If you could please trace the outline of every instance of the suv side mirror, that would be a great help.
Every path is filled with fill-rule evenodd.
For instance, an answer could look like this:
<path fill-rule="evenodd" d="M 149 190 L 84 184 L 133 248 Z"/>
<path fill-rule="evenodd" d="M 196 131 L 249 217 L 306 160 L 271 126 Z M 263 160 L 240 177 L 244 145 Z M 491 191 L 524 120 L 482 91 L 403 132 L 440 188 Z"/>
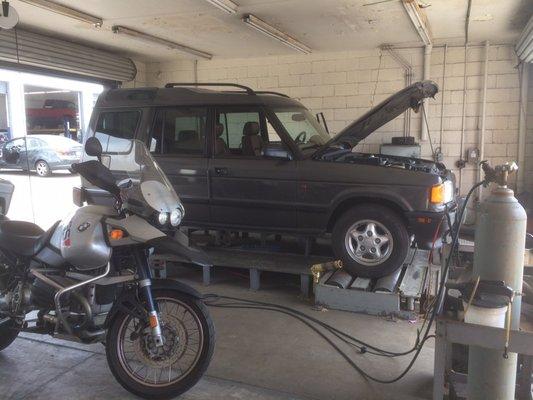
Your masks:
<path fill-rule="evenodd" d="M 96 157 L 100 160 L 102 153 L 102 147 L 100 141 L 95 137 L 91 137 L 87 139 L 87 140 L 84 147 L 85 151 L 89 156 Z"/>
<path fill-rule="evenodd" d="M 264 157 L 277 159 L 284 160 L 291 160 L 293 159 L 291 153 L 281 144 L 268 144 L 263 148 L 262 153 Z"/>

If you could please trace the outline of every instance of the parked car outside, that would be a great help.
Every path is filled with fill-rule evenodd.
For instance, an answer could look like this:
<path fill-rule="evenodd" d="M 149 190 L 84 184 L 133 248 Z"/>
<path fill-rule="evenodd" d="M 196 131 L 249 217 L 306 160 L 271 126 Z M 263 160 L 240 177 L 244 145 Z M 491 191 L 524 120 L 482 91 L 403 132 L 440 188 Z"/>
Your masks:
<path fill-rule="evenodd" d="M 105 152 L 114 154 L 125 152 L 131 137 L 146 142 L 184 202 L 186 213 L 183 225 L 194 228 L 298 235 L 312 238 L 331 234 L 333 252 L 350 272 L 362 277 L 380 277 L 394 272 L 405 260 L 412 237 L 418 247 L 426 249 L 441 245 L 435 234 L 439 226 L 442 232 L 447 228 L 445 213 L 455 208 L 455 177 L 443 164 L 428 160 L 357 152 L 357 144 L 373 132 L 411 107 L 417 109 L 425 98 L 434 96 L 439 90 L 434 82 L 426 81 L 416 83 L 398 92 L 348 126 L 332 138 L 301 103 L 284 95 L 268 92 L 256 92 L 246 87 L 244 91 L 216 91 L 170 84 L 165 88 L 115 89 L 101 94 L 94 109 L 88 135 L 99 138 Z M 82 188 L 75 189 L 75 198 L 99 204 L 108 202 L 104 193 L 82 180 Z M 120 165 L 110 165 L 111 169 L 120 177 Z"/>
<path fill-rule="evenodd" d="M 2 168 L 28 170 L 35 170 L 38 175 L 44 177 L 51 175 L 53 171 L 69 169 L 72 163 L 79 162 L 82 154 L 82 145 L 75 141 L 61 136 L 53 135 L 30 135 L 32 136 L 21 137 L 13 139 L 4 143 L 2 147 L 2 161 L 0 165 Z"/>

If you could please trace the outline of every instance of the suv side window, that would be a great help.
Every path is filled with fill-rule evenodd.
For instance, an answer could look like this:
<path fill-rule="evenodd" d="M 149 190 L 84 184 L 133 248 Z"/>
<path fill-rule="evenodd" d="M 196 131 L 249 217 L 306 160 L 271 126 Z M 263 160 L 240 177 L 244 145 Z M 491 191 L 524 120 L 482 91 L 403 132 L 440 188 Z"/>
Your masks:
<path fill-rule="evenodd" d="M 207 110 L 206 108 L 189 107 L 180 107 L 178 108 L 167 108 L 158 110 L 152 132 L 152 140 L 150 145 L 150 149 L 153 153 L 163 155 L 167 154 L 202 155 L 205 149 Z"/>
<path fill-rule="evenodd" d="M 140 111 L 135 110 L 133 111 L 117 111 L 101 112 L 98 118 L 94 136 L 101 142 L 104 153 L 119 153 L 129 151 L 131 144 L 131 139 L 133 139 L 140 119 Z"/>
<path fill-rule="evenodd" d="M 249 107 L 227 108 L 221 107 L 217 110 L 215 122 L 215 134 L 214 153 L 216 157 L 230 157 L 234 156 L 255 157 L 260 157 L 262 148 L 269 143 L 281 143 L 281 139 L 264 114 L 262 110 L 257 107 Z"/>

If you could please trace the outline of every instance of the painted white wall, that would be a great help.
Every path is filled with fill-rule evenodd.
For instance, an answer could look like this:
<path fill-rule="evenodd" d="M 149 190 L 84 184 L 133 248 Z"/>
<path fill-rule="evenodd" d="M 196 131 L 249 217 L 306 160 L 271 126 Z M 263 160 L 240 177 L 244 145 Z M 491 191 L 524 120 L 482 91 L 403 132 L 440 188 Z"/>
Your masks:
<path fill-rule="evenodd" d="M 125 82 L 123 83 L 121 87 L 123 88 L 127 88 L 144 87 L 148 86 L 147 78 L 146 73 L 146 63 L 137 60 L 133 60 L 135 65 L 137 69 L 137 73 L 135 78 L 133 81 Z"/>
<path fill-rule="evenodd" d="M 280 91 L 298 99 L 314 112 L 324 112 L 331 131 L 335 133 L 369 109 L 404 86 L 404 73 L 396 61 L 385 52 L 372 50 L 234 59 L 216 59 L 198 62 L 198 81 L 233 82 L 250 86 L 255 89 Z M 430 132 L 434 147 L 439 147 L 441 123 L 443 128 L 442 143 L 445 164 L 459 175 L 454 163 L 460 159 L 460 146 L 463 118 L 463 91 L 467 90 L 466 104 L 464 150 L 478 146 L 477 140 L 480 124 L 484 53 L 484 47 L 468 47 L 466 63 L 464 47 L 448 47 L 446 73 L 443 78 L 444 48 L 438 47 L 433 50 L 431 66 L 431 79 L 435 80 L 443 90 L 429 104 L 429 117 Z M 510 45 L 499 45 L 490 47 L 487 101 L 486 137 L 485 153 L 490 162 L 496 164 L 517 159 L 519 94 L 519 78 L 516 66 L 518 62 Z M 146 64 L 146 83 L 151 86 L 161 86 L 170 81 L 194 82 L 194 63 L 188 60 Z M 403 132 L 403 116 L 400 116 L 373 134 L 358 146 L 358 150 L 368 152 L 379 152 L 379 144 L 390 142 L 392 136 L 401 136 Z M 422 79 L 423 50 L 419 48 L 408 48 L 397 51 L 413 65 L 413 82 Z M 467 165 L 462 174 L 461 192 L 465 192 L 476 179 L 476 165 Z M 420 114 L 413 114 L 411 125 L 411 135 L 420 138 Z M 422 143 L 422 156 L 431 158 L 431 145 L 427 141 Z M 444 108 L 440 106 L 444 95 Z M 466 88 L 464 77 L 466 66 Z"/>
<path fill-rule="evenodd" d="M 525 162 L 525 170 L 524 177 L 526 190 L 530 192 L 531 199 L 533 202 L 533 67 L 530 63 L 528 66 L 529 70 L 528 100 L 526 112 L 527 113 L 526 126 L 526 139 Z"/>

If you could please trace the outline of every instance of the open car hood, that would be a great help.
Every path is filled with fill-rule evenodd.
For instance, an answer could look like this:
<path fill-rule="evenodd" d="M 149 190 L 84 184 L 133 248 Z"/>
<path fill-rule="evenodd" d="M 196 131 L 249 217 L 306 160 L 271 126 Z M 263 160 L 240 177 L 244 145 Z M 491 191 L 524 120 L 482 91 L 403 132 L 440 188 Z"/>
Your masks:
<path fill-rule="evenodd" d="M 409 108 L 413 108 L 417 112 L 424 98 L 433 97 L 438 91 L 438 87 L 435 82 L 427 80 L 415 83 L 405 88 L 394 94 L 353 122 L 332 138 L 324 147 L 328 147 L 333 144 L 349 143 L 351 147 L 353 147 L 376 130 L 401 114 Z"/>

